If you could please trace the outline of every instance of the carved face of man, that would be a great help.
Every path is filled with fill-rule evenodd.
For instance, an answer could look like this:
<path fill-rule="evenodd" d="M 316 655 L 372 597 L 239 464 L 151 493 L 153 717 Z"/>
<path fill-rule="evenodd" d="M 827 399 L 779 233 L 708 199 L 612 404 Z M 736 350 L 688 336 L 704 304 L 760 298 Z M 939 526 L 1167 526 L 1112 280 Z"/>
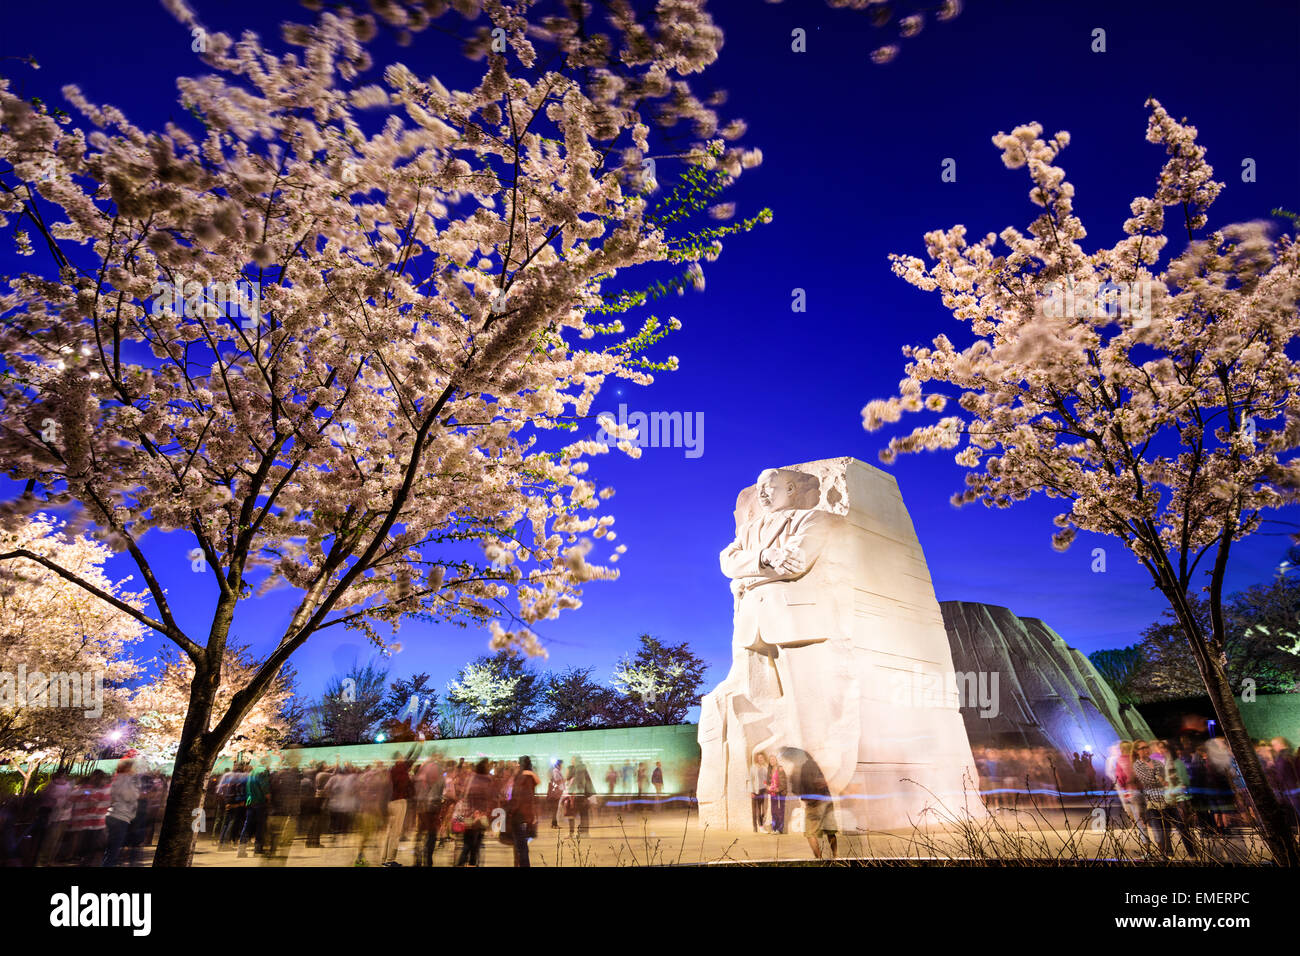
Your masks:
<path fill-rule="evenodd" d="M 761 473 L 757 482 L 758 497 L 765 510 L 771 512 L 794 508 L 795 484 L 792 476 L 775 469 L 770 469 Z"/>

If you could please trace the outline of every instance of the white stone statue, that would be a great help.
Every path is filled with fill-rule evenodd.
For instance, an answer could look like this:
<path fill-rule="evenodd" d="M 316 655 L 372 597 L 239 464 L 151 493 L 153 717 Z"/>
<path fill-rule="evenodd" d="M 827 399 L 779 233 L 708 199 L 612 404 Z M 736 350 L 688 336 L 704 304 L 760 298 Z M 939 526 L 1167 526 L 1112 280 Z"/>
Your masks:
<path fill-rule="evenodd" d="M 947 637 L 919 547 L 892 477 L 853 459 L 836 459 L 765 471 L 737 500 L 735 540 L 720 554 L 721 571 L 731 579 L 734 614 L 732 666 L 725 680 L 703 699 L 699 735 L 702 754 L 698 793 L 702 823 L 725 829 L 751 828 L 751 770 L 755 755 L 792 747 L 808 752 L 820 768 L 847 829 L 904 827 L 925 808 L 925 788 L 935 788 L 962 804 L 964 772 L 976 781 L 966 732 L 955 700 L 920 709 L 897 706 L 897 675 L 920 668 L 935 674 L 953 670 Z M 918 781 L 909 787 L 900 782 L 904 777 Z"/>

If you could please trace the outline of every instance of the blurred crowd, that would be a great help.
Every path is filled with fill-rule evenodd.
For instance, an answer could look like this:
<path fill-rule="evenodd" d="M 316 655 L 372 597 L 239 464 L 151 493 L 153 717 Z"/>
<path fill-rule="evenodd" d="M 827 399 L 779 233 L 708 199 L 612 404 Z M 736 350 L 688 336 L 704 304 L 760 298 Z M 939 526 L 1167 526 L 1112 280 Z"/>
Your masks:
<path fill-rule="evenodd" d="M 433 866 L 437 852 L 444 851 L 442 862 L 457 866 L 479 866 L 488 838 L 510 846 L 515 866 L 530 866 L 529 841 L 537 837 L 539 826 L 570 836 L 587 836 L 594 817 L 608 809 L 621 782 L 625 799 L 635 795 L 652 812 L 664 806 L 663 769 L 660 763 L 610 767 L 603 799 L 580 756 L 536 769 L 528 755 L 512 761 L 446 759 L 437 753 L 420 760 L 414 751 L 390 763 L 299 766 L 292 752 L 275 769 L 258 762 L 238 762 L 228 771 L 210 776 L 193 827 L 203 848 L 260 858 L 265 865 L 285 865 L 294 848 L 347 847 L 355 865 Z M 136 760 L 124 758 L 111 776 L 100 769 L 79 778 L 60 773 L 25 794 L 0 797 L 0 865 L 130 866 L 146 862 L 143 851 L 154 845 L 169 785 L 168 776 L 143 771 Z"/>
<path fill-rule="evenodd" d="M 1221 834 L 1258 822 L 1241 774 L 1224 739 L 1184 736 L 1172 740 L 1117 741 L 1103 758 L 1088 752 L 1072 754 L 1070 759 L 1048 747 L 983 747 L 974 752 L 985 806 L 994 812 L 1031 806 L 1035 799 L 1081 806 L 1107 806 L 1107 820 L 1136 828 L 1142 843 L 1168 856 L 1172 851 L 1175 833 L 1190 856 L 1197 855 L 1197 832 Z M 1267 777 L 1295 828 L 1300 826 L 1300 759 L 1290 741 L 1281 736 L 1257 743 L 1256 752 Z"/>
<path fill-rule="evenodd" d="M 972 750 L 985 804 L 991 808 L 1008 807 L 1028 796 L 1064 793 L 1071 794 L 1098 789 L 1101 784 L 1097 759 L 1091 752 L 1073 753 L 1069 761 L 1054 748 L 1044 746 L 996 747 L 989 746 Z"/>
<path fill-rule="evenodd" d="M 392 762 L 299 765 L 292 750 L 279 764 L 241 763 L 210 777 L 193 825 L 201 851 L 259 858 L 264 865 L 285 865 L 295 850 L 345 849 L 354 865 L 479 866 L 487 840 L 509 845 L 515 866 L 530 866 L 529 843 L 544 829 L 560 836 L 585 837 L 596 819 L 633 806 L 656 813 L 666 806 L 663 767 L 657 762 L 610 764 L 598 783 L 580 756 L 536 768 L 528 755 L 509 761 L 449 759 L 437 753 L 421 758 L 417 748 Z M 975 748 L 983 802 L 993 813 L 1060 804 L 1095 813 L 1102 807 L 1106 824 L 1135 828 L 1144 846 L 1169 856 L 1176 836 L 1190 856 L 1197 856 L 1198 837 L 1226 834 L 1257 822 L 1241 775 L 1223 738 L 1182 736 L 1173 740 L 1117 741 L 1105 755 L 1025 746 Z M 0 866 L 128 866 L 149 863 L 167 797 L 170 779 L 129 756 L 119 761 L 114 772 L 58 773 L 0 797 Z M 789 828 L 790 803 L 818 857 L 818 837 L 827 838 L 833 856 L 835 824 L 828 791 L 807 754 L 792 750 L 757 757 L 751 775 L 754 831 L 782 834 Z M 1300 762 L 1289 740 L 1279 736 L 1256 746 L 1263 769 L 1295 826 L 1300 825 Z"/>
<path fill-rule="evenodd" d="M 33 866 L 60 865 L 87 866 L 135 865 L 141 861 L 142 850 L 154 843 L 170 783 L 167 775 L 143 771 L 132 758 L 121 760 L 112 776 L 99 769 L 81 777 L 57 772 L 38 791 L 0 798 L 0 865 Z"/>

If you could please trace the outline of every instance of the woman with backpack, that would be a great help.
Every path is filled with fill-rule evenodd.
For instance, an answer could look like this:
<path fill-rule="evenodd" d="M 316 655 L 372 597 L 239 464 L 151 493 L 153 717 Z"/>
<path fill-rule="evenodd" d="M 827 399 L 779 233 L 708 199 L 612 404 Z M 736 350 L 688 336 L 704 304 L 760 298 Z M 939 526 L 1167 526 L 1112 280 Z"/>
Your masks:
<path fill-rule="evenodd" d="M 242 831 L 245 819 L 248 774 L 243 763 L 236 763 L 224 777 L 218 787 L 218 792 L 224 802 L 225 808 L 223 828 L 219 844 L 219 848 L 234 847 Z"/>

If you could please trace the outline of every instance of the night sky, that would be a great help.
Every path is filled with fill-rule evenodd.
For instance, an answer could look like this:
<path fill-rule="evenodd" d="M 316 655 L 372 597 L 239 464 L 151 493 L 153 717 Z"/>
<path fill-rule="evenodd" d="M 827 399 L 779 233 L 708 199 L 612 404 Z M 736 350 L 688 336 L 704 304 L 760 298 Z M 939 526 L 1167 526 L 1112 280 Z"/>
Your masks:
<path fill-rule="evenodd" d="M 1026 170 L 1006 170 L 989 138 L 1025 122 L 1072 133 L 1059 162 L 1076 188 L 1075 207 L 1089 231 L 1085 250 L 1117 242 L 1132 197 L 1151 194 L 1165 153 L 1145 140 L 1147 96 L 1194 125 L 1225 190 L 1210 212 L 1210 227 L 1267 217 L 1274 206 L 1300 210 L 1300 5 L 1289 3 L 1114 2 L 1110 3 L 968 0 L 961 16 L 904 42 L 895 62 L 873 66 L 869 53 L 895 35 L 872 27 L 863 15 L 808 0 L 777 5 L 735 0 L 712 5 L 727 38 L 719 61 L 695 86 L 730 91 L 725 114 L 749 122 L 744 144 L 762 149 L 765 159 L 729 193 L 740 217 L 771 206 L 775 221 L 729 241 L 719 262 L 704 265 L 707 288 L 659 304 L 685 325 L 660 351 L 681 357 L 681 371 L 661 374 L 651 388 L 607 389 L 595 407 L 703 415 L 702 455 L 679 448 L 647 448 L 638 462 L 613 453 L 594 460 L 592 475 L 618 489 L 610 504 L 625 554 L 619 580 L 588 585 L 582 608 L 535 627 L 551 653 L 544 667 L 594 666 L 601 681 L 642 632 L 690 645 L 710 662 L 709 687 L 724 676 L 729 657 L 731 599 L 717 556 L 731 539 L 734 496 L 765 467 L 850 455 L 895 474 L 926 555 L 938 599 L 996 603 L 1042 619 L 1084 652 L 1130 644 L 1162 613 L 1162 599 L 1138 564 L 1117 542 L 1082 533 L 1064 554 L 1049 544 L 1058 503 L 1042 496 L 1004 511 L 948 504 L 966 472 L 946 453 L 921 453 L 883 467 L 876 456 L 892 435 L 936 417 L 922 413 L 871 435 L 861 428 L 860 410 L 868 400 L 894 395 L 905 364 L 899 349 L 945 332 L 961 347 L 970 337 L 938 300 L 890 274 L 888 253 L 923 255 L 923 233 L 963 222 L 974 236 L 1033 221 Z M 188 118 L 176 102 L 174 78 L 205 70 L 189 50 L 189 35 L 158 4 L 128 3 L 11 4 L 6 11 L 0 56 L 36 56 L 41 70 L 3 61 L 20 92 L 66 108 L 58 87 L 75 81 L 93 101 L 113 103 L 145 129 Z M 486 650 L 486 632 L 407 622 L 391 665 L 394 676 L 425 670 L 442 686 L 467 661 Z M 192 540 L 152 541 L 156 565 L 191 633 L 201 633 L 216 590 L 209 576 L 192 574 L 184 555 Z M 311 639 L 293 658 L 307 695 L 319 695 L 328 676 L 369 653 L 356 635 L 333 629 Z M 281 19 L 304 17 L 297 5 L 243 1 L 194 4 L 208 26 L 234 33 L 247 26 L 267 36 Z M 1228 590 L 1266 580 L 1287 551 L 1289 524 L 1273 524 L 1234 551 Z M 242 605 L 234 635 L 264 650 L 287 622 L 291 595 L 283 593 Z M 419 73 L 435 72 L 448 84 L 475 69 L 428 33 L 398 54 Z M 42 265 L 15 257 L 8 234 L 0 251 L 0 270 Z M 1107 548 L 1107 573 L 1091 572 L 1093 547 Z M 807 30 L 807 52 L 791 52 L 791 30 Z M 1106 30 L 1107 53 L 1091 53 L 1092 30 Z M 956 159 L 957 182 L 939 178 L 944 158 Z M 1257 182 L 1241 182 L 1241 162 L 1256 160 Z M 372 48 L 380 65 L 398 48 L 386 40 Z M 807 312 L 791 312 L 795 288 L 806 290 Z M 115 577 L 134 570 L 127 557 L 110 564 Z M 1167 254 L 1180 252 L 1185 242 L 1172 232 Z"/>

